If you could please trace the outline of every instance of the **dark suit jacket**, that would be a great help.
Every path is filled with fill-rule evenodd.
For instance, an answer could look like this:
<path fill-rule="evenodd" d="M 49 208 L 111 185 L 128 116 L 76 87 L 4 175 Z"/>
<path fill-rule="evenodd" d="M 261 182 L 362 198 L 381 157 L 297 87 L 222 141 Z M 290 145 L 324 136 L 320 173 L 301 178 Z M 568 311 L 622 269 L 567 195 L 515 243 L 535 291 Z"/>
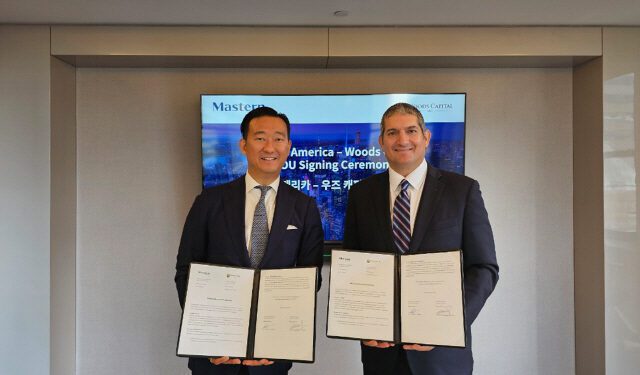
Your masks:
<path fill-rule="evenodd" d="M 410 252 L 462 249 L 464 257 L 464 278 L 467 332 L 466 349 L 438 347 L 429 352 L 406 351 L 408 361 L 414 375 L 451 374 L 471 374 L 473 367 L 470 327 L 497 283 L 498 269 L 492 232 L 477 181 L 464 176 L 440 170 L 429 165 L 410 244 Z M 390 212 L 389 172 L 388 171 L 368 178 L 354 185 L 350 191 L 345 222 L 344 249 L 352 249 L 397 252 L 392 235 Z M 362 361 L 367 374 L 393 374 L 393 367 L 401 354 L 402 348 L 398 345 L 392 348 L 381 349 L 362 346 Z"/>
<path fill-rule="evenodd" d="M 184 307 L 188 271 L 190 262 L 201 262 L 246 267 L 251 267 L 245 239 L 245 176 L 228 183 L 204 190 L 195 200 L 185 223 L 177 257 L 175 280 L 181 306 Z M 275 209 L 266 250 L 259 268 L 283 268 L 297 266 L 322 266 L 322 256 L 324 237 L 318 209 L 314 199 L 309 197 L 281 181 L 277 192 Z M 214 366 L 206 359 L 190 357 L 189 366 L 196 374 L 237 374 L 241 366 L 227 365 Z M 291 367 L 291 363 L 281 361 L 269 366 L 263 366 L 250 369 L 251 374 L 283 374 Z M 298 228 L 286 230 L 290 225 Z"/>

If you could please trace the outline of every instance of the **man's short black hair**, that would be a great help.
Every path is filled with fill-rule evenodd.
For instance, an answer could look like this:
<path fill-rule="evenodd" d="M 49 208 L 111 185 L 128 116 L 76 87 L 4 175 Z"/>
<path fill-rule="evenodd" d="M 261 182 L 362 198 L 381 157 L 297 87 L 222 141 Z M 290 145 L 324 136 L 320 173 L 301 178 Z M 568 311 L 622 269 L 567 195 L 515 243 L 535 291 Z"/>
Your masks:
<path fill-rule="evenodd" d="M 285 114 L 277 112 L 277 111 L 270 107 L 262 106 L 264 107 L 259 107 L 247 113 L 243 119 L 241 125 L 241 131 L 243 139 L 247 139 L 249 128 L 249 124 L 253 119 L 266 116 L 279 118 L 284 121 L 286 125 L 287 133 L 287 139 L 291 138 L 290 137 L 290 124 L 289 120 Z"/>

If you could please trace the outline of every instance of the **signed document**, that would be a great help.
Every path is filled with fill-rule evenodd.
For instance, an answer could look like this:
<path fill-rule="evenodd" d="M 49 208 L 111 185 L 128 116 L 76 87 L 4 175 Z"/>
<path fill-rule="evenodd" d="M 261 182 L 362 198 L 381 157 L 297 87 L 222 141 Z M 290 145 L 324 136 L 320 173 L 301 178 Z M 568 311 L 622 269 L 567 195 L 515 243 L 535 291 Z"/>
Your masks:
<path fill-rule="evenodd" d="M 259 296 L 258 300 L 254 358 L 284 359 L 303 361 L 313 361 L 315 332 L 315 301 L 316 277 L 315 268 L 295 268 L 291 269 L 262 270 L 260 275 Z"/>
<path fill-rule="evenodd" d="M 315 348 L 315 321 L 317 268 L 313 267 L 285 269 L 262 270 L 197 263 L 191 263 L 186 296 L 178 341 L 177 356 L 208 357 L 228 356 L 233 358 L 262 359 L 278 359 L 313 363 Z"/>
<path fill-rule="evenodd" d="M 465 347 L 465 331 L 462 280 L 462 276 L 459 252 L 437 252 L 411 255 L 400 256 L 401 284 L 401 333 L 402 341 L 408 343 L 427 343 L 442 346 Z"/>
<path fill-rule="evenodd" d="M 460 250 L 399 255 L 387 253 L 365 252 L 349 250 L 332 250 L 327 330 L 327 336 L 337 338 L 372 339 L 398 343 L 459 347 L 465 347 L 466 330 L 464 311 L 464 299 L 462 261 L 462 254 Z"/>
<path fill-rule="evenodd" d="M 327 327 L 327 336 L 394 341 L 394 287 L 395 263 L 394 256 L 390 254 L 332 250 Z"/>
<path fill-rule="evenodd" d="M 184 308 L 178 348 L 178 355 L 209 356 L 218 356 L 245 357 L 247 353 L 247 342 L 254 275 L 253 270 L 240 268 L 222 267 L 193 263 L 190 268 L 187 296 Z"/>

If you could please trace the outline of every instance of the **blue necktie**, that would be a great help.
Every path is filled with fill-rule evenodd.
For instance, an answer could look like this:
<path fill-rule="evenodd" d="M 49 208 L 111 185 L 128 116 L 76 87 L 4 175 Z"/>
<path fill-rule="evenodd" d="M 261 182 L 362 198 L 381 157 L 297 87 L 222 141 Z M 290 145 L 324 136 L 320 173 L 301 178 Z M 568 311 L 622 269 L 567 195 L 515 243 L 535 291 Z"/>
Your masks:
<path fill-rule="evenodd" d="M 252 268 L 257 268 L 261 261 L 265 252 L 267 245 L 269 233 L 266 208 L 265 203 L 265 197 L 267 192 L 270 188 L 270 186 L 256 186 L 255 188 L 261 190 L 261 196 L 255 208 L 252 227 L 251 236 L 250 235 L 251 246 L 250 263 Z"/>
<path fill-rule="evenodd" d="M 410 185 L 408 181 L 403 179 L 401 182 L 401 193 L 396 197 L 393 208 L 393 216 L 392 225 L 394 241 L 396 246 L 401 254 L 407 253 L 409 250 L 409 246 L 411 238 L 410 219 L 410 198 L 407 190 Z"/>

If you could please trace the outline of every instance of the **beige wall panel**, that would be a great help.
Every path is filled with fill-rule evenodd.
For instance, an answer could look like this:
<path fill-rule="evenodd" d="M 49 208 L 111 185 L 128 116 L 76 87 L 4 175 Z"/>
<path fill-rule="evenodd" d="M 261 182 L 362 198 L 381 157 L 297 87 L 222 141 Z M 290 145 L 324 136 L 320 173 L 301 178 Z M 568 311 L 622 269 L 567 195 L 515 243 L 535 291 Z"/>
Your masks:
<path fill-rule="evenodd" d="M 51 370 L 50 375 L 75 374 L 76 302 L 76 207 L 76 187 L 77 183 L 76 172 L 76 91 L 75 68 L 53 57 L 51 61 Z"/>
<path fill-rule="evenodd" d="M 52 54 L 75 66 L 90 67 L 161 67 L 258 68 L 372 68 L 507 67 L 566 67 L 575 65 L 602 54 L 601 29 L 596 27 L 444 27 L 405 27 L 401 28 L 385 27 L 345 28 L 225 27 L 53 26 L 52 31 Z"/>
<path fill-rule="evenodd" d="M 192 68 L 235 68 L 239 67 L 248 68 L 326 68 L 326 57 L 290 56 L 284 57 L 262 56 L 258 57 L 252 56 L 142 56 L 100 55 L 66 56 L 58 55 L 57 57 L 77 67 L 110 67 L 175 68 L 181 67 Z"/>
<path fill-rule="evenodd" d="M 640 214 L 640 191 L 638 187 L 640 180 L 640 97 L 640 27 L 605 28 L 603 33 L 604 45 L 603 65 L 604 85 L 603 161 L 604 165 L 604 227 L 605 313 L 606 371 L 612 374 L 624 374 L 637 372 L 640 367 L 640 331 L 635 327 L 640 327 L 640 254 Z"/>
<path fill-rule="evenodd" d="M 574 121 L 573 130 L 574 160 L 573 173 L 574 183 L 573 196 L 574 208 L 573 215 L 575 248 L 574 253 L 575 275 L 576 373 L 580 375 L 605 374 L 604 305 L 604 253 L 602 149 L 602 121 L 603 117 L 602 106 L 602 59 L 598 59 L 575 68 L 573 76 L 573 88 L 574 96 L 573 105 Z"/>
<path fill-rule="evenodd" d="M 493 56 L 596 56 L 602 55 L 601 36 L 601 27 L 482 27 L 472 28 L 468 27 L 408 28 L 363 27 L 365 28 L 329 28 L 329 56 L 331 61 L 336 57 L 349 57 L 370 56 L 374 57 L 433 56 L 466 56 L 470 57 Z"/>
<path fill-rule="evenodd" d="M 199 95 L 203 93 L 308 93 L 467 92 L 466 172 L 479 180 L 494 229 L 501 272 L 500 283 L 472 328 L 477 374 L 569 374 L 574 372 L 572 177 L 571 69 L 322 70 L 78 69 L 77 75 L 78 99 L 78 373 L 98 375 L 120 373 L 185 374 L 187 361 L 174 357 L 180 313 L 173 278 L 178 242 L 187 211 L 201 187 L 201 160 Z M 358 342 L 325 338 L 324 306 L 319 307 L 316 365 L 295 365 L 292 374 L 352 374 L 361 372 Z M 326 302 L 326 284 L 317 300 Z"/>
<path fill-rule="evenodd" d="M 315 57 L 326 58 L 328 42 L 327 28 L 236 27 L 164 27 L 120 26 L 52 26 L 51 55 L 86 56 L 208 56 L 233 57 Z"/>
<path fill-rule="evenodd" d="M 50 304 L 50 258 L 49 254 L 50 234 L 50 125 L 50 81 L 49 28 L 44 26 L 0 26 L 0 286 L 0 337 L 0 374 L 42 375 L 49 372 Z"/>
<path fill-rule="evenodd" d="M 636 75 L 640 73 L 640 61 L 639 57 L 640 51 L 640 27 L 607 27 L 603 29 L 603 67 L 604 79 L 607 80 L 625 74 L 632 73 Z"/>
<path fill-rule="evenodd" d="M 571 67 L 595 58 L 591 56 L 578 57 L 574 56 L 531 56 L 515 55 L 513 56 L 457 56 L 453 57 L 447 56 L 353 56 L 329 57 L 327 68 L 444 68 L 540 68 L 550 68 Z"/>

